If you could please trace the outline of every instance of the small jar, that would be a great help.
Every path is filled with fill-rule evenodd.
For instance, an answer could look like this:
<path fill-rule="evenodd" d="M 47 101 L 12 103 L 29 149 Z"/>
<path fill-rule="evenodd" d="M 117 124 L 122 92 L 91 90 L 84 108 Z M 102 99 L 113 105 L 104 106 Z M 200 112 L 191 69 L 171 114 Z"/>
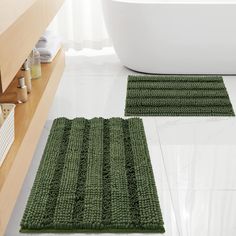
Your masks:
<path fill-rule="evenodd" d="M 19 103 L 23 103 L 27 102 L 28 98 L 27 90 L 27 86 L 25 85 L 25 81 L 24 77 L 20 77 L 18 80 L 17 95 L 17 102 Z"/>

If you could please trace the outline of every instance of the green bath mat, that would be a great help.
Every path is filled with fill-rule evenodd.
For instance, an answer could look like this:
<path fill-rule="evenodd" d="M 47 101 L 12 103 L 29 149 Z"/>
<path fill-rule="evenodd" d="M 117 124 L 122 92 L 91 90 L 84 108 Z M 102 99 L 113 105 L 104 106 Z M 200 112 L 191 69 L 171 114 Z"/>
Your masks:
<path fill-rule="evenodd" d="M 128 116 L 234 116 L 234 112 L 222 77 L 216 76 L 129 76 L 128 81 L 126 102 L 125 115 Z"/>
<path fill-rule="evenodd" d="M 164 232 L 163 222 L 147 145 L 142 120 L 137 118 L 125 120 L 118 118 L 107 119 L 99 118 L 88 120 L 81 118 L 70 120 L 63 118 L 59 118 L 54 121 L 43 156 L 24 214 L 21 224 L 21 232 L 34 232 L 38 233 L 47 232 L 132 232 Z"/>

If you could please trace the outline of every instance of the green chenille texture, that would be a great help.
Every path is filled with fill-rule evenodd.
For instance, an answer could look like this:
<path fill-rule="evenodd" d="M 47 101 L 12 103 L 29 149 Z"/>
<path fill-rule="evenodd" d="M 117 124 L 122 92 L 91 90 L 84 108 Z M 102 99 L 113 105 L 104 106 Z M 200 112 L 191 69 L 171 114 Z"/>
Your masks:
<path fill-rule="evenodd" d="M 126 102 L 125 115 L 128 116 L 235 116 L 222 76 L 154 76 L 148 75 L 146 76 L 129 76 L 128 81 Z"/>
<path fill-rule="evenodd" d="M 142 120 L 138 118 L 127 119 L 115 118 L 108 119 L 96 118 L 89 120 L 82 118 L 76 118 L 72 120 L 64 118 L 59 118 L 54 121 L 35 180 L 21 223 L 21 232 L 29 233 L 64 232 L 72 233 L 77 232 L 120 232 L 124 233 L 135 232 L 148 232 L 165 233 L 164 226 L 156 188 Z"/>

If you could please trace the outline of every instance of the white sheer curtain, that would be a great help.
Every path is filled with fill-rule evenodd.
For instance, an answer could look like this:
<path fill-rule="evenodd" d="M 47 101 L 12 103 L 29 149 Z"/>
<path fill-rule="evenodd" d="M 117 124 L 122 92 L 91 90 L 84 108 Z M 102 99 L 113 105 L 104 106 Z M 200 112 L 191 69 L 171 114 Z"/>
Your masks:
<path fill-rule="evenodd" d="M 100 0 L 66 0 L 62 8 L 49 27 L 49 30 L 51 30 L 62 37 L 64 43 L 66 48 L 73 48 L 79 50 L 84 48 L 101 49 L 102 47 L 111 46 L 104 22 L 102 11 L 102 5 Z"/>

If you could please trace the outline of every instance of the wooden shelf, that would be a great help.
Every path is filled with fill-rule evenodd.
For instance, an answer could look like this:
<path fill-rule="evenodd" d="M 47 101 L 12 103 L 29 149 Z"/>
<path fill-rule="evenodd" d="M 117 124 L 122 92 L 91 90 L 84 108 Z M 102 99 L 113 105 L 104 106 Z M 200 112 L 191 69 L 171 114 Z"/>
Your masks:
<path fill-rule="evenodd" d="M 62 5 L 65 0 L 0 0 L 0 91 L 5 92 L 14 77 L 26 58 L 27 58 L 33 48 L 40 37 L 52 20 Z"/>
<path fill-rule="evenodd" d="M 17 105 L 15 111 L 15 140 L 9 152 L 0 169 L 0 187 L 1 191 L 0 196 L 0 235 L 3 235 L 7 224 L 19 193 L 29 166 L 31 162 L 37 143 L 44 125 L 47 118 L 49 109 L 51 104 L 59 82 L 64 69 L 65 58 L 63 50 L 60 50 L 53 62 L 49 64 L 42 65 L 42 78 L 36 80 L 32 80 L 32 92 L 29 96 L 27 103 Z M 7 96 L 15 93 L 17 85 L 17 80 L 14 79 L 5 93 L 0 96 L 0 101 L 5 99 Z"/>

